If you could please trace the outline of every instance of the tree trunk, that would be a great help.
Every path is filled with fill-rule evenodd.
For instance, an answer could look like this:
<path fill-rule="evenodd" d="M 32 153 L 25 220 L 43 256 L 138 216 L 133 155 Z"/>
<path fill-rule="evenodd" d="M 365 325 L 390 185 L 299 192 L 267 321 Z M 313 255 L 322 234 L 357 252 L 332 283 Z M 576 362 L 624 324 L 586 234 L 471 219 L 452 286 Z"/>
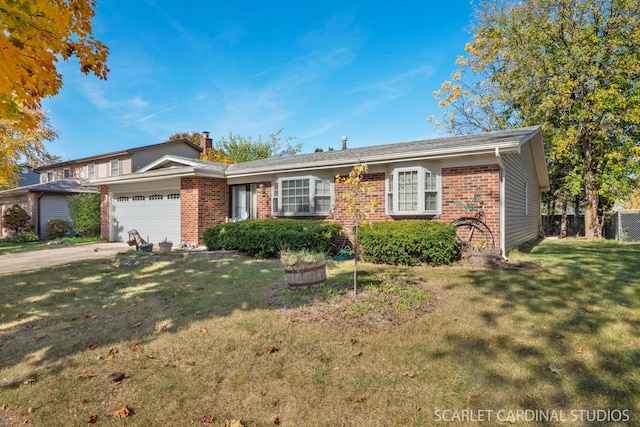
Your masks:
<path fill-rule="evenodd" d="M 596 238 L 602 238 L 600 222 L 598 215 L 599 197 L 596 191 L 596 185 L 595 178 L 592 173 L 588 172 L 585 181 L 586 204 L 585 215 L 585 236 L 588 240 L 592 240 Z"/>
<path fill-rule="evenodd" d="M 559 237 L 563 239 L 566 238 L 567 234 L 567 203 L 566 199 L 563 199 L 562 204 L 562 214 L 561 218 L 560 235 Z"/>

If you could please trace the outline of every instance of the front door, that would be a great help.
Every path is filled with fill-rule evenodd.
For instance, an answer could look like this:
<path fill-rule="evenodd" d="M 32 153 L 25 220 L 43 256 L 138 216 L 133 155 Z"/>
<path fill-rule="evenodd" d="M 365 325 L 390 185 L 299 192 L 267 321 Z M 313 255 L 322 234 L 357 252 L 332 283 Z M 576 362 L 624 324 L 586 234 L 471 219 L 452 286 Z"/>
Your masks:
<path fill-rule="evenodd" d="M 251 219 L 251 185 L 236 185 L 231 187 L 231 205 L 230 222 L 240 221 L 244 220 Z"/>

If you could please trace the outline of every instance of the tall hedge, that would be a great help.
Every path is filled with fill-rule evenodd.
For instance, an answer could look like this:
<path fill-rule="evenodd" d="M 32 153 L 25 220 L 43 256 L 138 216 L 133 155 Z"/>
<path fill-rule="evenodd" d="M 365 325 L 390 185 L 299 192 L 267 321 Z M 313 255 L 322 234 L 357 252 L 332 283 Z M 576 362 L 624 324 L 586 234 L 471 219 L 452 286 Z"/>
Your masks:
<path fill-rule="evenodd" d="M 79 235 L 83 237 L 92 237 L 100 235 L 100 194 L 79 194 L 68 197 L 69 215 L 75 231 Z"/>
<path fill-rule="evenodd" d="M 415 265 L 423 263 L 435 265 L 451 264 L 460 258 L 460 249 L 456 237 L 455 229 L 452 225 L 426 220 L 404 220 L 375 223 L 372 227 L 361 227 L 360 236 L 361 253 L 363 260 L 376 263 L 383 263 L 397 265 Z"/>
<path fill-rule="evenodd" d="M 237 250 L 258 258 L 278 258 L 283 247 L 294 250 L 305 249 L 322 252 L 326 251 L 329 242 L 341 234 L 342 227 L 338 224 L 317 220 L 268 219 L 245 221 L 223 224 L 205 230 L 204 240 L 208 250 L 218 250 L 222 249 Z"/>

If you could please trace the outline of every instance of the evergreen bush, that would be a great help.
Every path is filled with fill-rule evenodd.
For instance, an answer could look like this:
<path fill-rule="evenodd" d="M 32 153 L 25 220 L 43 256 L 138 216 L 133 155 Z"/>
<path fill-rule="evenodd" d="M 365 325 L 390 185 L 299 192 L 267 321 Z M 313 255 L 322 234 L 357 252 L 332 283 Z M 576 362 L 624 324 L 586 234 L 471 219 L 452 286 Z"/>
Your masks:
<path fill-rule="evenodd" d="M 451 225 L 428 220 L 403 220 L 376 223 L 371 227 L 363 227 L 360 231 L 360 238 L 361 252 L 363 260 L 376 263 L 382 263 L 396 265 L 417 265 L 423 263 L 431 265 L 448 265 L 460 259 L 460 248 L 456 238 L 455 228 Z"/>
<path fill-rule="evenodd" d="M 14 235 L 24 229 L 29 229 L 31 224 L 30 223 L 31 218 L 29 214 L 17 204 L 13 204 L 13 205 L 6 209 L 2 217 L 2 227 L 12 231 Z"/>
<path fill-rule="evenodd" d="M 204 240 L 208 250 L 238 250 L 257 258 L 279 258 L 282 249 L 300 250 L 305 249 L 315 252 L 325 252 L 329 243 L 335 238 L 341 234 L 342 227 L 338 224 L 317 220 L 268 219 L 266 220 L 253 220 L 222 224 L 206 229 L 204 235 Z"/>
<path fill-rule="evenodd" d="M 70 229 L 68 221 L 61 219 L 49 219 L 47 222 L 47 227 L 48 235 L 49 239 L 53 240 L 61 238 L 66 237 Z"/>

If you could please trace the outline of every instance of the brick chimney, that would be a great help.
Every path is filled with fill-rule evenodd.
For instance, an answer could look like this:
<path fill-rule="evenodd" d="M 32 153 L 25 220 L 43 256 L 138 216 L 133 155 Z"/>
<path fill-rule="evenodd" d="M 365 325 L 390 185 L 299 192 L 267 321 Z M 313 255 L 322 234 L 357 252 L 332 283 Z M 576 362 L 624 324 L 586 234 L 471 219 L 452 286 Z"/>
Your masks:
<path fill-rule="evenodd" d="M 346 136 L 342 136 L 341 141 L 342 139 L 342 150 L 346 150 L 347 148 L 347 138 Z"/>
<path fill-rule="evenodd" d="M 205 154 L 207 150 L 212 148 L 212 140 L 209 136 L 209 132 L 208 131 L 204 131 L 202 132 L 201 143 L 201 147 L 203 151 Z"/>

